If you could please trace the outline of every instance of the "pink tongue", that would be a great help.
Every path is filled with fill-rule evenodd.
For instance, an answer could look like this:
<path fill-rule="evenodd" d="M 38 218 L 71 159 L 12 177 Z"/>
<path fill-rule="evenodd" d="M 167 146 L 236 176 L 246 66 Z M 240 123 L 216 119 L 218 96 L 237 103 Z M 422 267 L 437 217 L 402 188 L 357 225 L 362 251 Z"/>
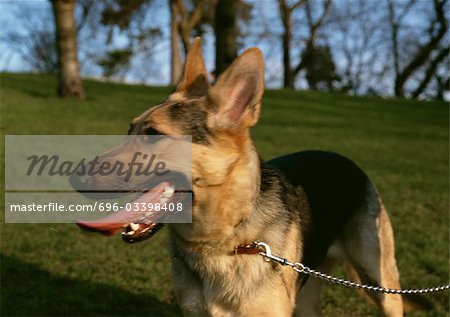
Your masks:
<path fill-rule="evenodd" d="M 120 232 L 123 226 L 135 221 L 145 215 L 146 210 L 140 206 L 141 203 L 154 203 L 159 202 L 165 188 L 170 185 L 168 182 L 163 182 L 137 198 L 137 199 L 131 202 L 131 210 L 127 210 L 127 207 L 122 209 L 109 216 L 93 221 L 86 221 L 80 220 L 75 223 L 83 230 L 102 233 L 101 234 L 109 236 Z M 146 217 L 147 221 L 152 221 L 152 218 Z M 135 208 L 140 210 L 134 211 Z"/>

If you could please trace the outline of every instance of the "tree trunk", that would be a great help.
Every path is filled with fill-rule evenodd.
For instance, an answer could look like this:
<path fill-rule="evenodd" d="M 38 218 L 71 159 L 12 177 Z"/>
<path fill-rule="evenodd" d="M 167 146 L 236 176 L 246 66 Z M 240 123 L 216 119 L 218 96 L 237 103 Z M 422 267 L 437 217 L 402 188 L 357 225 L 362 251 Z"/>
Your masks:
<path fill-rule="evenodd" d="M 435 98 L 438 100 L 444 101 L 444 96 L 446 92 L 450 89 L 450 79 L 449 77 L 445 78 L 435 75 L 437 83 L 437 93 Z"/>
<path fill-rule="evenodd" d="M 214 27 L 216 40 L 216 65 L 215 72 L 216 78 L 228 67 L 237 56 L 237 45 L 236 40 L 237 34 L 236 19 L 236 15 L 238 4 L 238 0 L 228 1 L 230 0 L 218 0 L 215 11 L 215 23 Z"/>
<path fill-rule="evenodd" d="M 283 83 L 284 88 L 294 88 L 294 78 L 291 66 L 290 44 L 292 35 L 291 26 L 291 11 L 284 0 L 279 0 L 279 4 L 282 21 L 283 27 L 284 28 L 282 37 L 283 53 L 284 80 L 284 85 Z"/>
<path fill-rule="evenodd" d="M 285 30 L 283 34 L 283 55 L 284 77 L 284 88 L 294 88 L 294 78 L 291 68 L 290 44 L 291 38 L 291 31 L 289 30 Z"/>
<path fill-rule="evenodd" d="M 68 96 L 75 96 L 81 99 L 85 97 L 85 95 L 80 76 L 77 52 L 77 27 L 75 19 L 75 0 L 51 0 L 54 16 L 56 35 L 56 44 L 58 55 L 59 78 L 58 89 L 58 95 L 65 97 Z"/>
<path fill-rule="evenodd" d="M 397 20 L 396 22 L 395 9 L 395 5 L 392 0 L 390 0 L 388 3 L 389 18 L 389 22 L 391 30 L 391 35 L 390 33 L 391 41 L 391 53 L 393 58 L 394 74 L 394 81 L 397 81 L 397 79 L 399 75 L 399 61 L 398 38 L 398 32 L 399 26 Z"/>
<path fill-rule="evenodd" d="M 171 84 L 176 85 L 181 78 L 182 68 L 182 64 L 180 48 L 180 38 L 178 20 L 179 12 L 178 7 L 175 0 L 170 0 L 171 18 Z"/>

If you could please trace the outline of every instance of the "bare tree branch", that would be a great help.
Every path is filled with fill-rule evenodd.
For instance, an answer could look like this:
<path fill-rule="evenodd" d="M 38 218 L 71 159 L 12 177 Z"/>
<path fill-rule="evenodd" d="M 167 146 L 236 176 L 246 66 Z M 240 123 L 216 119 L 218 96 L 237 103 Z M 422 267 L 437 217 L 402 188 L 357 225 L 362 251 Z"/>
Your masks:
<path fill-rule="evenodd" d="M 448 27 L 447 22 L 444 11 L 446 0 L 434 0 L 434 6 L 436 22 L 439 26 L 436 34 L 432 35 L 428 42 L 421 46 L 413 58 L 409 63 L 398 75 L 395 82 L 395 96 L 404 96 L 404 86 L 407 80 L 411 77 L 413 73 L 425 63 L 434 49 L 437 47 L 441 40 L 447 32 Z"/>
<path fill-rule="evenodd" d="M 306 40 L 306 44 L 309 48 L 313 46 L 317 36 L 317 32 L 323 22 L 329 11 L 331 3 L 331 0 L 325 0 L 321 2 L 323 6 L 322 7 L 322 14 L 318 17 L 316 21 L 313 20 L 310 3 L 310 0 L 305 0 L 305 8 L 306 14 L 309 30 L 309 36 Z M 292 71 L 294 78 L 305 66 L 305 61 L 301 60 L 297 65 Z"/>
<path fill-rule="evenodd" d="M 178 10 L 180 14 L 181 21 L 179 21 L 179 31 L 181 35 L 182 43 L 183 43 L 184 51 L 187 52 L 190 46 L 190 35 L 195 26 L 200 22 L 202 17 L 203 11 L 204 0 L 200 0 L 196 2 L 194 8 L 190 14 L 188 14 L 187 10 L 182 0 L 175 0 L 178 7 Z"/>
<path fill-rule="evenodd" d="M 441 49 L 437 56 L 432 60 L 425 72 L 425 75 L 421 82 L 414 92 L 412 94 L 412 98 L 418 98 L 424 91 L 435 74 L 438 66 L 441 61 L 445 59 L 449 55 L 450 51 L 450 47 L 446 47 L 446 48 Z"/>
<path fill-rule="evenodd" d="M 300 7 L 304 5 L 308 0 L 300 0 L 296 2 L 292 5 L 292 6 L 288 8 L 290 10 L 288 11 L 293 11 Z"/>

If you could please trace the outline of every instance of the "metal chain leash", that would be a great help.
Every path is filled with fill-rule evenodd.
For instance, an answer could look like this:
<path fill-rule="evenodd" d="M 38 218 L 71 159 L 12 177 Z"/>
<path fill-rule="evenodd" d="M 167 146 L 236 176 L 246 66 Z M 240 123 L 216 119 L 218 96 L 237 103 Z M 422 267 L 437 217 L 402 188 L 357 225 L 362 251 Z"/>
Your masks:
<path fill-rule="evenodd" d="M 273 261 L 282 265 L 290 266 L 294 271 L 308 275 L 333 283 L 353 288 L 362 289 L 367 291 L 384 293 L 389 294 L 421 294 L 442 291 L 450 289 L 450 285 L 445 285 L 427 288 L 417 289 L 393 289 L 353 282 L 332 276 L 312 269 L 299 262 L 291 262 L 284 258 L 272 254 L 269 245 L 263 242 L 254 242 L 255 248 L 261 248 L 265 250 L 258 253 L 265 258 L 266 261 Z"/>

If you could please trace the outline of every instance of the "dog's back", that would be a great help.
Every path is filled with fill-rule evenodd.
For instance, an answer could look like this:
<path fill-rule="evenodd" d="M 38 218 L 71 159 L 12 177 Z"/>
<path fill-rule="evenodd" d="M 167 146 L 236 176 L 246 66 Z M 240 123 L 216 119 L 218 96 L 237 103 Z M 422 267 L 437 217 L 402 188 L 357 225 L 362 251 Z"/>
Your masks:
<path fill-rule="evenodd" d="M 281 171 L 289 182 L 296 187 L 301 186 L 306 194 L 311 212 L 309 227 L 304 238 L 303 263 L 308 266 L 315 267 L 325 259 L 327 251 L 331 245 L 342 233 L 344 228 L 355 213 L 364 210 L 368 203 L 376 203 L 372 194 L 373 186 L 364 172 L 350 160 L 336 153 L 321 151 L 303 151 L 271 159 L 267 163 Z"/>

